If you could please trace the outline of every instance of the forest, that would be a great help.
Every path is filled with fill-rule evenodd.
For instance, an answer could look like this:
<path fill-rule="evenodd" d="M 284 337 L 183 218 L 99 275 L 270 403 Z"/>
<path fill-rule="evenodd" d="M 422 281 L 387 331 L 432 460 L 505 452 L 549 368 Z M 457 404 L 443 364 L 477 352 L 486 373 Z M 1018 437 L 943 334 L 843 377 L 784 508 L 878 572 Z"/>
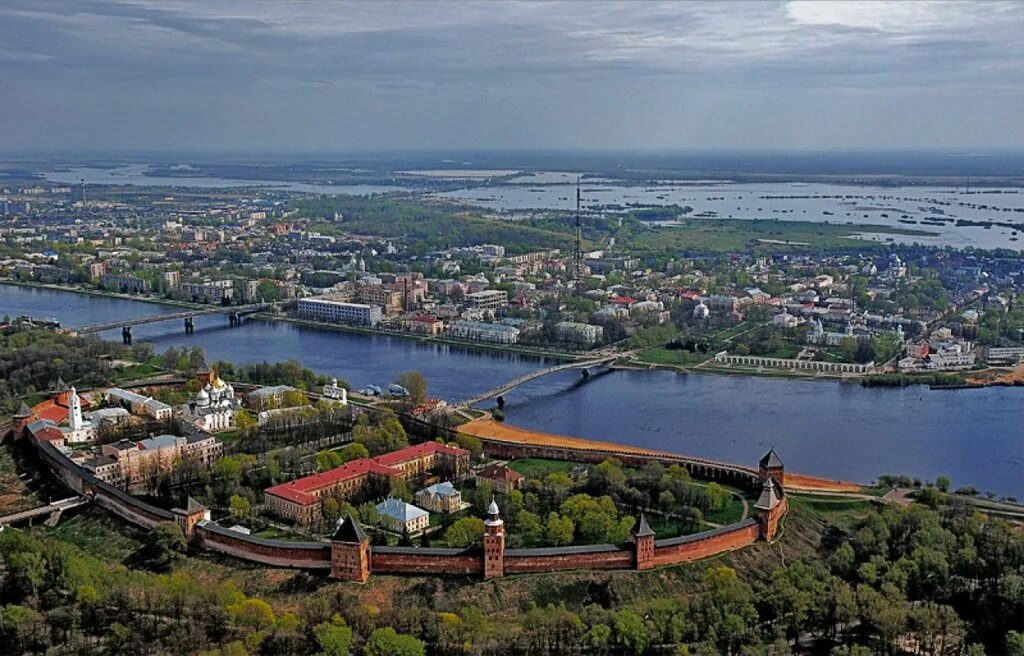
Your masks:
<path fill-rule="evenodd" d="M 649 572 L 571 573 L 506 578 L 485 583 L 470 579 L 373 576 L 367 586 L 330 582 L 317 575 L 256 568 L 225 559 L 188 553 L 179 529 L 169 524 L 130 538 L 136 549 L 120 562 L 91 554 L 91 548 L 59 540 L 44 529 L 0 532 L 3 606 L 0 610 L 0 653 L 274 655 L 343 654 L 660 654 L 741 655 L 830 654 L 835 656 L 917 654 L 940 655 L 1024 654 L 1024 537 L 1008 523 L 987 518 L 939 495 L 934 508 L 921 505 L 856 508 L 857 512 L 815 512 L 815 503 L 796 503 L 777 546 L 762 545 L 731 556 Z"/>

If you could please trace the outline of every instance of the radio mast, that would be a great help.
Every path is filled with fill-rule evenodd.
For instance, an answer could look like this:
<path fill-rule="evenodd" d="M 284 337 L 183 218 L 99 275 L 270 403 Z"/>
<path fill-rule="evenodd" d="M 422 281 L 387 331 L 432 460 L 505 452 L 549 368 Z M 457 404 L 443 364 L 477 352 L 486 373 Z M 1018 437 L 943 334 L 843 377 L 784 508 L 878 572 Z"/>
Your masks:
<path fill-rule="evenodd" d="M 572 279 L 578 282 L 582 280 L 583 260 L 581 246 L 581 227 L 580 210 L 581 202 L 580 179 L 578 175 L 576 185 L 576 200 L 575 223 L 575 239 L 573 255 L 573 266 Z"/>

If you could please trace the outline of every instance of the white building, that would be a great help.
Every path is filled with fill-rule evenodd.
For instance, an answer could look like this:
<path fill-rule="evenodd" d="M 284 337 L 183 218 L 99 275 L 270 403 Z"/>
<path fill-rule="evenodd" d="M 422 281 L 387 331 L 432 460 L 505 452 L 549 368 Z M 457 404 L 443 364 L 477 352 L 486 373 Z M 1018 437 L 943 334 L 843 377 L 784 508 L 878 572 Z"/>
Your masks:
<path fill-rule="evenodd" d="M 347 404 L 347 390 L 343 387 L 339 387 L 337 378 L 332 378 L 328 385 L 324 385 L 322 394 L 326 398 L 337 401 L 343 404 Z"/>
<path fill-rule="evenodd" d="M 75 388 L 71 387 L 68 393 L 68 427 L 60 430 L 64 435 L 65 442 L 70 443 L 77 443 L 90 442 L 94 440 L 96 436 L 96 430 L 92 422 L 84 420 L 82 412 L 81 401 L 78 395 Z"/>
<path fill-rule="evenodd" d="M 561 341 L 585 345 L 593 345 L 599 342 L 603 336 L 603 328 L 595 325 L 567 321 L 556 323 L 555 328 L 556 338 Z"/>
<path fill-rule="evenodd" d="M 395 532 L 413 534 L 421 531 L 429 527 L 429 512 L 398 499 L 389 497 L 377 505 L 376 509 L 380 516 L 382 525 Z"/>
<path fill-rule="evenodd" d="M 148 416 L 154 419 L 162 421 L 171 419 L 173 409 L 167 404 L 149 397 L 117 387 L 107 389 L 106 394 L 108 401 L 125 406 L 134 414 Z"/>
<path fill-rule="evenodd" d="M 796 327 L 798 323 L 798 319 L 784 310 L 784 311 L 774 316 L 772 322 L 775 327 L 787 329 Z"/>
<path fill-rule="evenodd" d="M 334 323 L 370 326 L 375 326 L 382 320 L 383 312 L 380 307 L 371 305 L 338 301 L 324 298 L 308 298 L 299 300 L 298 305 L 298 313 L 301 318 Z"/>
<path fill-rule="evenodd" d="M 235 413 L 241 406 L 241 402 L 236 398 L 233 387 L 221 379 L 213 372 L 210 378 L 210 382 L 197 393 L 195 400 L 181 406 L 182 418 L 201 430 L 212 432 L 228 430 L 235 426 Z"/>
<path fill-rule="evenodd" d="M 504 324 L 459 320 L 451 323 L 448 330 L 448 334 L 454 337 L 470 340 L 504 344 L 512 344 L 517 343 L 520 333 L 519 328 Z"/>

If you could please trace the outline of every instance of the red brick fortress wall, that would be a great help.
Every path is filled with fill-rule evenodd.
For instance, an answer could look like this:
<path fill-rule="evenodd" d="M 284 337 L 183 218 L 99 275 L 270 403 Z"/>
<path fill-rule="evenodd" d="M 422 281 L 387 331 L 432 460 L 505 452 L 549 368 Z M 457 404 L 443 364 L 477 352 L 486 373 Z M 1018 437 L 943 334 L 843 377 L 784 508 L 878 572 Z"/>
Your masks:
<path fill-rule="evenodd" d="M 371 547 L 371 573 L 413 574 L 432 575 L 483 575 L 483 553 L 475 550 L 439 549 L 408 547 Z"/>
<path fill-rule="evenodd" d="M 689 562 L 716 555 L 751 545 L 757 541 L 760 535 L 760 528 L 756 520 L 748 519 L 735 524 L 710 531 L 682 537 L 655 541 L 654 566 L 665 566 Z"/>

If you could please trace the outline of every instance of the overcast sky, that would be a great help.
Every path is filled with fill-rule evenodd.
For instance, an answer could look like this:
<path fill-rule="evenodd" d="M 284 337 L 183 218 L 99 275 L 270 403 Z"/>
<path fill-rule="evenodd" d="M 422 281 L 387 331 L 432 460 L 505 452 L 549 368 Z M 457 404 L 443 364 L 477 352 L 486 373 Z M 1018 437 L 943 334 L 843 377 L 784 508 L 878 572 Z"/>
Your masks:
<path fill-rule="evenodd" d="M 579 149 L 847 149 L 1024 147 L 1024 2 L 845 2 L 599 3 L 327 2 L 295 3 L 146 0 L 119 2 L 4 0 L 0 3 L 0 149 L 43 149 L 293 151 L 343 151 L 349 149 Z"/>

